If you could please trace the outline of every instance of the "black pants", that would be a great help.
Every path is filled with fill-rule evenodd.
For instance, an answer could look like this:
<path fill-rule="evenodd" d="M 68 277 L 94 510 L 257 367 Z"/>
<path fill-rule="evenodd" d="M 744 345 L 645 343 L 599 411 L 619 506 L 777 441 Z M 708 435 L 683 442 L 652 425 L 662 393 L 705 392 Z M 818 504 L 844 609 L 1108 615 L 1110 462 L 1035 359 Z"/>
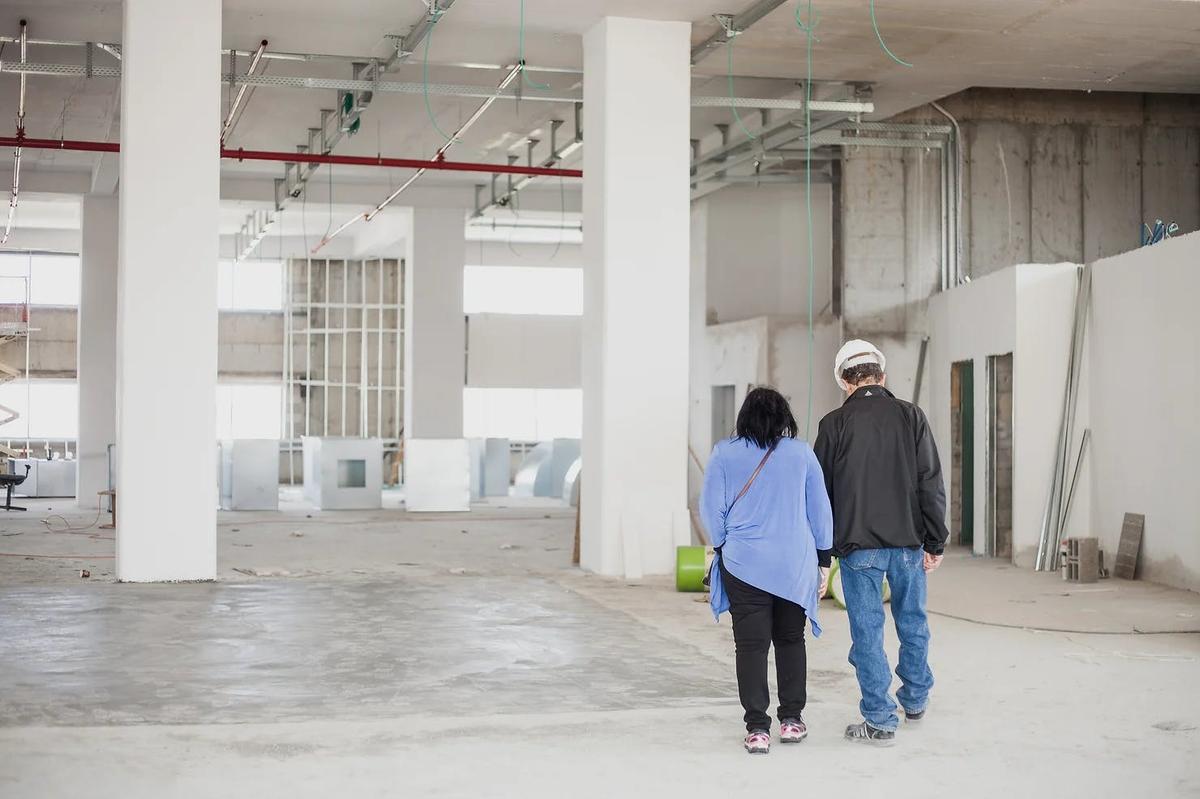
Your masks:
<path fill-rule="evenodd" d="M 802 606 L 763 591 L 740 580 L 729 573 L 721 563 L 723 584 L 729 597 L 736 651 L 736 670 L 740 700 L 745 712 L 744 719 L 748 731 L 769 731 L 772 722 L 767 712 L 770 702 L 767 666 L 768 649 L 774 644 L 779 697 L 778 716 L 780 720 L 799 719 L 806 704 L 806 651 L 804 637 L 806 614 Z"/>

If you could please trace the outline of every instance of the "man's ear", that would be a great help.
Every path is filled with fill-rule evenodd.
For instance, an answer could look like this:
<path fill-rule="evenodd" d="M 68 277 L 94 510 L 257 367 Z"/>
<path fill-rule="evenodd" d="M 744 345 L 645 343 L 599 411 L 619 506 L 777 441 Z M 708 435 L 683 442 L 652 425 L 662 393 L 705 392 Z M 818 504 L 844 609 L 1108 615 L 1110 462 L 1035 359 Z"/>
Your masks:
<path fill-rule="evenodd" d="M 884 386 L 886 386 L 887 379 L 887 375 L 885 372 L 881 377 L 880 382 L 879 380 L 879 385 Z"/>

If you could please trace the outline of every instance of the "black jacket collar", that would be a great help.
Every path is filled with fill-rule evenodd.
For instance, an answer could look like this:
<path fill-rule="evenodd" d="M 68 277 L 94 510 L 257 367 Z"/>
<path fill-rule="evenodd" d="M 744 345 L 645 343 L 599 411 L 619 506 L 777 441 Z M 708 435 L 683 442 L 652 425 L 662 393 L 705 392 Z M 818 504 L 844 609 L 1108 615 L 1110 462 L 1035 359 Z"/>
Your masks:
<path fill-rule="evenodd" d="M 859 388 L 845 400 L 844 404 L 854 400 L 875 396 L 885 396 L 890 398 L 894 398 L 894 394 L 885 387 L 880 385 L 867 385 Z"/>

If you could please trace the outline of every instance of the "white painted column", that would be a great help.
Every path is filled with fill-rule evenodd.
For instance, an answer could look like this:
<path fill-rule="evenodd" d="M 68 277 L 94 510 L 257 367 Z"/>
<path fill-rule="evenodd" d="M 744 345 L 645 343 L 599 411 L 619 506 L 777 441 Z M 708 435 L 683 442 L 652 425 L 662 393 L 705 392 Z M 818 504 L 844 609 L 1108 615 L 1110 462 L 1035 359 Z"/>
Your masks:
<path fill-rule="evenodd" d="M 116 339 L 119 205 L 117 196 L 86 195 L 82 200 L 81 275 L 77 357 L 79 414 L 77 455 L 77 501 L 82 508 L 95 510 L 98 500 L 97 492 L 108 489 L 108 446 L 116 442 Z"/>
<path fill-rule="evenodd" d="M 221 0 L 194 0 L 185 5 L 154 0 L 124 0 L 123 8 L 117 369 L 117 577 L 125 581 L 213 580 L 216 573 L 216 503 L 215 388 L 217 364 L 216 278 L 218 251 Z"/>
<path fill-rule="evenodd" d="M 629 578 L 672 571 L 675 545 L 690 542 L 686 505 L 689 344 L 689 226 L 690 24 L 606 17 L 584 35 L 584 87 L 586 142 L 584 150 L 585 311 L 583 329 L 583 443 L 581 559 L 584 569 Z"/>
<path fill-rule="evenodd" d="M 465 212 L 461 209 L 414 208 L 405 269 L 404 378 L 404 414 L 406 507 L 411 510 L 434 511 L 468 510 L 470 501 L 468 453 L 463 434 L 463 390 L 465 383 L 466 334 L 463 307 L 463 276 L 465 260 Z"/>

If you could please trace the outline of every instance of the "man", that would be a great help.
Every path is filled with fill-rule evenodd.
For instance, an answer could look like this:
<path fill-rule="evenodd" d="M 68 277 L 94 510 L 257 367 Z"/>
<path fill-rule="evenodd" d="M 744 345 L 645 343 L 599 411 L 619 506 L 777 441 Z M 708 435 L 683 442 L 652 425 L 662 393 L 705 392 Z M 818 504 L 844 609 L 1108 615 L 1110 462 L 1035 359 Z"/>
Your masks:
<path fill-rule="evenodd" d="M 948 531 L 944 523 L 945 497 L 938 455 L 926 417 L 919 407 L 898 399 L 886 388 L 885 357 L 874 345 L 858 339 L 846 343 L 835 357 L 835 379 L 848 396 L 843 405 L 821 419 L 815 450 L 824 475 L 834 515 L 834 552 L 840 559 L 840 572 L 852 639 L 849 661 L 854 666 L 861 691 L 860 709 L 865 721 L 846 727 L 846 739 L 890 746 L 899 722 L 889 690 L 892 680 L 884 643 L 883 580 L 890 586 L 892 613 L 900 643 L 897 673 L 902 685 L 896 696 L 909 723 L 923 718 L 934 679 L 928 664 L 929 630 L 926 615 L 926 575 L 940 566 Z"/>

